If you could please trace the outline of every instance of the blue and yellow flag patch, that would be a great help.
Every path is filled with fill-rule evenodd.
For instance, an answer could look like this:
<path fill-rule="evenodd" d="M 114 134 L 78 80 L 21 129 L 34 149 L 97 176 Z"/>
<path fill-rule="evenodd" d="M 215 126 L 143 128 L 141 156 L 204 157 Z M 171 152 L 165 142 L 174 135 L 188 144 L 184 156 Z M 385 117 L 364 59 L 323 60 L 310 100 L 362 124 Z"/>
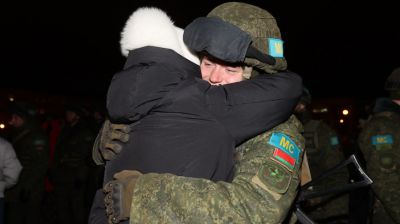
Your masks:
<path fill-rule="evenodd" d="M 374 145 L 389 144 L 393 144 L 393 139 L 392 135 L 376 135 L 371 137 L 372 143 Z"/>
<path fill-rule="evenodd" d="M 282 58 L 284 57 L 283 52 L 283 41 L 280 39 L 272 38 L 268 38 L 269 54 L 270 55 L 276 58 Z"/>
<path fill-rule="evenodd" d="M 301 149 L 296 145 L 294 141 L 290 139 L 290 137 L 282 133 L 276 132 L 274 132 L 270 138 L 269 142 L 268 143 L 273 146 L 275 147 L 275 149 L 272 158 L 278 162 L 282 164 L 290 170 L 293 170 L 295 166 L 298 162 L 300 158 Z"/>

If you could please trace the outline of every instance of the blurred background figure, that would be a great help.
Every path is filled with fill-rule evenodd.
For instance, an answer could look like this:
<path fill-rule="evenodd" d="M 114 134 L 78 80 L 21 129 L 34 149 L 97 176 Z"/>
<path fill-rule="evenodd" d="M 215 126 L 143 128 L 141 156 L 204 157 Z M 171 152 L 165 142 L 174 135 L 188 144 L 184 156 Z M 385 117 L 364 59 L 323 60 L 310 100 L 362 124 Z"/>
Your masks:
<path fill-rule="evenodd" d="M 22 167 L 19 161 L 16 156 L 15 152 L 12 146 L 9 142 L 4 139 L 0 137 L 0 224 L 4 224 L 4 191 L 9 188 L 13 186 L 17 183 L 18 177 L 21 171 Z"/>
<path fill-rule="evenodd" d="M 9 123 L 13 129 L 11 135 L 11 142 L 15 150 L 17 157 L 22 165 L 23 169 L 19 177 L 18 183 L 12 188 L 6 191 L 5 197 L 6 207 L 6 223 L 12 224 L 27 223 L 42 223 L 41 218 L 41 203 L 43 198 L 44 192 L 45 177 L 48 163 L 48 148 L 49 142 L 46 134 L 41 128 L 36 116 L 37 112 L 34 106 L 25 102 L 16 102 L 11 105 L 9 112 L 11 116 Z"/>
<path fill-rule="evenodd" d="M 373 223 L 400 223 L 400 193 L 399 189 L 400 177 L 400 114 L 400 68 L 395 68 L 388 77 L 385 84 L 385 90 L 389 92 L 389 97 L 383 98 L 377 98 L 373 109 L 372 116 L 365 124 L 359 135 L 358 142 L 359 146 L 363 153 L 366 161 L 368 174 L 374 182 L 372 186 L 376 200 L 374 206 Z"/>
<path fill-rule="evenodd" d="M 102 188 L 103 184 L 104 170 L 105 167 L 102 165 L 97 165 L 91 157 L 88 162 L 88 174 L 86 192 L 86 200 L 85 205 L 87 209 L 86 213 L 89 213 L 95 194 L 98 189 Z M 106 110 L 105 106 L 102 106 L 103 104 L 96 103 L 87 109 L 88 113 L 87 120 L 92 130 L 94 135 L 98 134 L 101 128 L 106 117 Z"/>
<path fill-rule="evenodd" d="M 94 105 L 91 110 L 90 113 L 91 118 L 92 122 L 92 126 L 94 130 L 95 133 L 98 133 L 102 125 L 105 120 L 106 116 L 106 108 L 99 105 Z"/>
<path fill-rule="evenodd" d="M 88 208 L 86 207 L 87 201 L 86 194 L 87 182 L 89 170 L 89 163 L 91 160 L 91 151 L 94 138 L 94 134 L 89 124 L 84 118 L 85 116 L 83 107 L 75 102 L 67 105 L 65 109 L 65 123 L 57 140 L 53 165 L 50 169 L 50 179 L 54 185 L 54 192 L 57 220 L 58 224 L 69 223 L 80 224 L 87 223 L 87 218 Z"/>
<path fill-rule="evenodd" d="M 302 123 L 304 127 L 304 131 L 303 135 L 306 141 L 305 147 L 311 173 L 313 179 L 319 176 L 329 169 L 340 163 L 345 158 L 341 148 L 338 136 L 335 130 L 332 128 L 322 120 L 313 119 L 309 108 L 312 98 L 308 89 L 304 87 L 302 96 L 295 109 L 295 114 Z M 336 223 L 345 223 L 347 219 L 349 198 L 348 195 L 339 194 L 341 195 L 332 195 L 322 198 L 315 198 L 309 201 L 305 210 L 314 221 L 321 223 L 334 221 Z M 313 190 L 319 191 L 328 189 L 335 185 L 346 184 L 348 181 L 349 175 L 347 169 L 343 169 L 334 175 L 325 178 L 313 186 Z"/>

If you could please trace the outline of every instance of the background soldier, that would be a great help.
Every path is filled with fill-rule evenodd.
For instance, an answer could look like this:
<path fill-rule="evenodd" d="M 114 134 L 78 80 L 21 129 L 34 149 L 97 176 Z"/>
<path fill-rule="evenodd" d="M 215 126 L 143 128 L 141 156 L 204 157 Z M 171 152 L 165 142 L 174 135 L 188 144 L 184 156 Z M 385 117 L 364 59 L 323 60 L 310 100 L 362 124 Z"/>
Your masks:
<path fill-rule="evenodd" d="M 46 134 L 40 127 L 39 122 L 35 119 L 36 111 L 34 107 L 24 102 L 16 102 L 11 107 L 11 116 L 10 125 L 14 128 L 11 142 L 14 147 L 17 157 L 21 163 L 23 169 L 20 174 L 18 183 L 12 188 L 6 191 L 5 199 L 6 201 L 6 223 L 14 224 L 25 223 L 42 223 L 40 218 L 41 208 L 41 203 L 43 198 L 44 192 L 45 177 L 48 163 L 48 139 Z"/>
<path fill-rule="evenodd" d="M 302 123 L 304 127 L 304 133 L 306 152 L 312 177 L 313 179 L 319 176 L 329 169 L 340 163 L 345 158 L 340 146 L 340 143 L 336 131 L 326 124 L 324 121 L 312 119 L 312 115 L 309 109 L 312 97 L 308 89 L 304 88 L 303 90 L 303 94 L 295 110 L 296 115 Z M 313 220 L 319 222 L 331 220 L 335 220 L 335 223 L 339 223 L 341 218 L 345 222 L 343 219 L 348 215 L 349 195 L 345 194 L 346 195 L 333 195 L 323 198 L 315 198 L 309 201 L 309 203 L 305 210 Z M 324 179 L 317 183 L 318 185 L 314 186 L 313 189 L 318 191 L 328 189 L 334 186 L 342 185 L 348 182 L 349 175 L 347 169 L 341 169 L 338 173 Z"/>
<path fill-rule="evenodd" d="M 130 199 L 133 192 L 133 199 L 130 219 L 131 223 L 280 223 L 284 221 L 297 193 L 299 182 L 299 168 L 302 161 L 304 144 L 303 139 L 299 132 L 302 128 L 300 123 L 293 115 L 289 120 L 270 131 L 262 134 L 240 146 L 237 166 L 233 183 L 220 182 L 216 183 L 208 180 L 163 174 L 148 174 L 142 175 L 135 171 L 119 173 L 115 183 L 122 184 L 121 203 L 127 205 L 122 207 L 114 206 L 107 208 L 124 213 L 131 207 Z M 268 73 L 274 73 L 286 70 L 286 62 L 283 56 L 282 42 L 279 29 L 273 16 L 261 8 L 243 3 L 226 3 L 214 9 L 208 16 L 217 16 L 237 26 L 251 34 L 254 46 L 263 52 L 276 57 L 277 63 L 273 66 L 269 66 L 256 61 L 252 61 L 256 67 Z M 110 159 L 110 149 L 118 149 L 116 140 L 106 137 L 105 142 L 100 139 L 100 150 Z M 112 127 L 104 132 L 112 130 L 112 134 L 102 132 L 103 136 L 113 136 L 122 135 L 119 129 Z M 288 146 L 292 151 L 286 159 L 281 157 Z M 106 187 L 111 195 L 115 189 Z M 115 198 L 114 205 L 120 202 Z M 104 145 L 109 145 L 108 152 Z M 270 46 L 278 46 L 278 50 Z"/>
<path fill-rule="evenodd" d="M 390 98 L 377 98 L 372 117 L 365 125 L 359 136 L 358 142 L 366 160 L 367 166 L 367 172 L 373 181 L 372 187 L 378 200 L 377 208 L 374 215 L 380 218 L 374 217 L 374 220 L 378 223 L 400 223 L 400 193 L 399 189 L 400 177 L 400 158 L 399 153 L 400 147 L 400 68 L 396 68 L 387 79 L 385 85 L 385 89 L 390 93 Z M 383 206 L 384 210 L 387 212 L 388 216 L 381 215 L 379 206 Z"/>
<path fill-rule="evenodd" d="M 65 124 L 58 138 L 55 150 L 54 164 L 51 170 L 51 179 L 54 184 L 54 191 L 57 214 L 57 223 L 71 223 L 82 224 L 87 222 L 86 217 L 87 209 L 85 206 L 85 198 L 88 170 L 88 160 L 90 157 L 91 148 L 94 140 L 94 136 L 90 127 L 82 117 L 83 113 L 82 108 L 76 105 L 67 105 L 65 113 Z"/>

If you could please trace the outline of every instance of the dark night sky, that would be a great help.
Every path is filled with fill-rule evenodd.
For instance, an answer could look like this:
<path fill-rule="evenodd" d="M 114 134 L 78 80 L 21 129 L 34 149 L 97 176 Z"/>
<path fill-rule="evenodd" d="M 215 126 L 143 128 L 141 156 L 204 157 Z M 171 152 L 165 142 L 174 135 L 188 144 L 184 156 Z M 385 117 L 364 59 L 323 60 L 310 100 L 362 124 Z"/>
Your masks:
<path fill-rule="evenodd" d="M 2 3 L 0 14 L 1 32 L 1 77 L 0 88 L 39 90 L 54 93 L 97 96 L 104 96 L 113 73 L 120 69 L 124 61 L 119 50 L 119 38 L 120 32 L 130 14 L 139 6 L 157 6 L 167 12 L 179 27 L 183 27 L 196 17 L 206 15 L 210 10 L 224 1 L 147 1 L 143 0 L 111 1 L 104 3 L 97 1 L 83 1 L 79 2 L 61 0 L 49 2 L 29 1 L 10 1 L 6 4 Z M 245 1 L 255 4 L 266 9 L 276 17 L 285 42 L 285 53 L 290 69 L 300 74 L 313 95 L 317 97 L 373 97 L 384 94 L 382 88 L 385 78 L 395 67 L 400 66 L 400 19 L 393 3 L 379 2 L 348 5 L 350 1 L 318 1 L 319 3 L 287 1 L 261 1 Z"/>

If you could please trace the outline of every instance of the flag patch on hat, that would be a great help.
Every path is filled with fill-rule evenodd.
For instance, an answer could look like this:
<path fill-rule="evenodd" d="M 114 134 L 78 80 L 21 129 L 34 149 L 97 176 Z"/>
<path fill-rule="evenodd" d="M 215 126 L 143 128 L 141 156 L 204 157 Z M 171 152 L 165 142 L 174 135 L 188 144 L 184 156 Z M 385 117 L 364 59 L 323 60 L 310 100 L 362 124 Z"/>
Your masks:
<path fill-rule="evenodd" d="M 274 160 L 282 164 L 290 170 L 293 170 L 296 164 L 297 163 L 298 163 L 301 151 L 299 147 L 295 144 L 293 140 L 290 139 L 290 137 L 282 133 L 278 133 L 276 132 L 274 133 L 273 133 L 268 143 L 273 146 L 275 147 L 272 157 Z"/>
<path fill-rule="evenodd" d="M 377 136 L 372 136 L 372 143 L 373 145 L 388 144 L 393 144 L 393 139 L 392 135 L 375 135 Z"/>
<path fill-rule="evenodd" d="M 269 54 L 270 55 L 276 58 L 283 58 L 283 41 L 280 39 L 272 38 L 268 38 Z"/>

